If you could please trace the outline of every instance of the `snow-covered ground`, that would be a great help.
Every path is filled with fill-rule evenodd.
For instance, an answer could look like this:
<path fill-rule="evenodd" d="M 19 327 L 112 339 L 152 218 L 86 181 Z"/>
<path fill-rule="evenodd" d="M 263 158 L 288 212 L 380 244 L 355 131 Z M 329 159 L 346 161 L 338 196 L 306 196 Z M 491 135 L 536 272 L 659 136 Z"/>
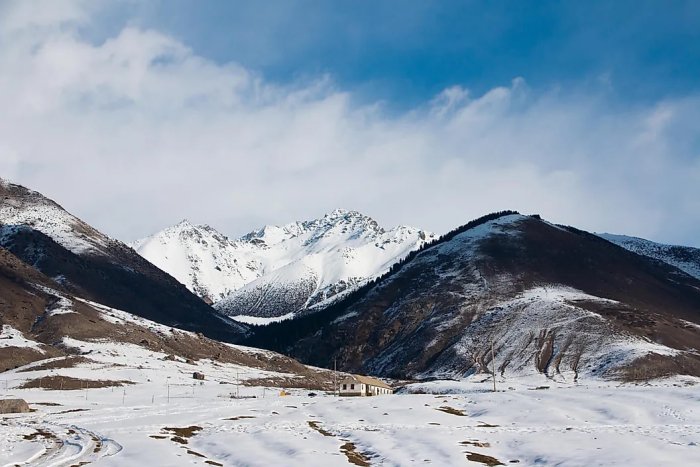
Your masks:
<path fill-rule="evenodd" d="M 281 396 L 277 388 L 237 385 L 237 380 L 269 376 L 269 372 L 205 361 L 193 365 L 161 359 L 162 355 L 132 346 L 119 348 L 84 342 L 86 356 L 97 362 L 75 368 L 22 372 L 15 370 L 0 374 L 0 392 L 5 397 L 25 398 L 37 412 L 4 416 L 0 422 L 0 465 L 78 465 L 82 462 L 119 466 L 130 465 L 176 466 L 183 465 L 307 466 L 354 465 L 491 465 L 495 463 L 524 465 L 627 465 L 644 466 L 700 464 L 700 393 L 697 379 L 677 378 L 639 386 L 593 381 L 578 385 L 556 383 L 540 377 L 498 380 L 498 393 L 490 392 L 491 380 L 480 376 L 464 382 L 435 382 L 412 385 L 398 395 L 369 398 L 338 398 L 323 393 L 311 398 L 307 390 L 290 390 L 291 395 Z M 137 384 L 122 387 L 65 391 L 17 388 L 23 381 L 53 374 L 95 379 L 128 380 Z M 192 379 L 193 369 L 207 375 L 203 383 Z"/>
<path fill-rule="evenodd" d="M 28 339 L 18 330 L 9 325 L 2 325 L 0 328 L 0 348 L 10 347 L 25 348 L 36 350 L 43 353 L 42 344 L 32 340 Z"/>

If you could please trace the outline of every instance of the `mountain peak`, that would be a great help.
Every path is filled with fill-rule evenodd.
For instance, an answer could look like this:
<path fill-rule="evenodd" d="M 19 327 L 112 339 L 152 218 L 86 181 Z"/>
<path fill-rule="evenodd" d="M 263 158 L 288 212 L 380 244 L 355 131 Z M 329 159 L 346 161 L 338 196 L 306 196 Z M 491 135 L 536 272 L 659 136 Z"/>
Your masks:
<path fill-rule="evenodd" d="M 324 215 L 323 218 L 328 219 L 367 219 L 372 220 L 370 217 L 358 211 L 354 210 L 350 210 L 338 208 Z"/>
<path fill-rule="evenodd" d="M 18 226 L 25 226 L 35 231 L 39 231 L 51 238 L 56 242 L 76 254 L 97 254 L 109 256 L 109 250 L 112 240 L 108 237 L 68 212 L 58 204 L 40 193 L 20 185 L 4 180 L 0 187 L 0 225 L 6 230 Z"/>
<path fill-rule="evenodd" d="M 191 223 L 188 219 L 185 218 L 175 225 L 175 227 L 184 228 L 191 228 L 195 227 L 195 225 Z"/>
<path fill-rule="evenodd" d="M 345 217 L 367 217 L 355 210 L 349 210 L 341 208 L 337 208 L 330 212 L 324 215 L 324 217 L 332 218 Z"/>
<path fill-rule="evenodd" d="M 257 286 L 271 292 L 265 297 L 268 301 L 273 294 L 272 289 L 280 290 L 280 301 L 268 305 L 278 311 L 293 306 L 286 302 L 294 297 L 293 305 L 305 308 L 333 298 L 337 294 L 343 293 L 386 271 L 394 263 L 432 239 L 435 235 L 412 228 L 397 228 L 386 232 L 371 218 L 357 211 L 342 209 L 336 209 L 319 218 L 302 222 L 298 221 L 283 225 L 266 225 L 237 239 L 230 239 L 206 226 L 192 226 L 186 219 L 176 226 L 132 244 L 138 252 L 162 269 L 170 273 L 198 295 L 218 303 L 236 292 L 251 288 L 249 297 L 256 297 Z M 223 308 L 235 315 L 242 314 L 237 302 Z M 291 307 L 290 313 L 300 309 Z"/>
<path fill-rule="evenodd" d="M 157 236 L 169 233 L 179 235 L 201 235 L 205 232 L 218 238 L 224 238 L 225 236 L 213 228 L 206 224 L 195 224 L 187 219 L 183 219 L 183 220 L 172 226 L 154 235 Z"/>

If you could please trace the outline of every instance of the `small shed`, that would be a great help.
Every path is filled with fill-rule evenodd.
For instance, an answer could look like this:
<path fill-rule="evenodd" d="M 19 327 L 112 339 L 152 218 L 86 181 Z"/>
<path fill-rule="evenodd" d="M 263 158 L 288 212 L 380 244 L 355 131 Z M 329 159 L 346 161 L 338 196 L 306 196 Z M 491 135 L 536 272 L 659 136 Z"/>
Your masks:
<path fill-rule="evenodd" d="M 379 379 L 362 375 L 350 375 L 339 382 L 339 394 L 342 396 L 369 396 L 393 394 L 393 389 L 388 385 Z"/>

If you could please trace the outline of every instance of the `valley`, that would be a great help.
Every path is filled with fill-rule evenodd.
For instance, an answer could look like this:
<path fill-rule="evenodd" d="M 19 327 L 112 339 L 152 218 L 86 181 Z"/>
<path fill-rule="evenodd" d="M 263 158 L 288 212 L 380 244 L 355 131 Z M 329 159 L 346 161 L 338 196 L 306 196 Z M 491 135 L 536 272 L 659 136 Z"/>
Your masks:
<path fill-rule="evenodd" d="M 264 228 L 233 241 L 210 227 L 181 223 L 130 247 L 97 231 L 41 194 L 3 180 L 0 195 L 0 398 L 20 407 L 27 401 L 29 412 L 0 414 L 0 465 L 72 466 L 77 465 L 410 465 L 650 465 L 700 463 L 700 349 L 700 281 L 694 273 L 695 249 L 593 234 L 513 211 L 496 212 L 468 222 L 441 236 L 406 227 L 385 230 L 368 217 L 354 211 L 336 210 L 320 219 Z M 336 382 L 350 374 L 373 375 L 393 386 L 395 394 L 370 397 L 336 397 Z"/>

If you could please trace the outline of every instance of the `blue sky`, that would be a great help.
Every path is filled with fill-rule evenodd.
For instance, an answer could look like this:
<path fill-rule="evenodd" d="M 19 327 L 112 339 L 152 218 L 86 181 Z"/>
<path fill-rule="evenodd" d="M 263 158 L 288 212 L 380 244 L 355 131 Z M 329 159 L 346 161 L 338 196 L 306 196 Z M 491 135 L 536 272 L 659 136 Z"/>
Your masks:
<path fill-rule="evenodd" d="M 155 3 L 139 12 L 140 23 L 168 31 L 203 55 L 221 63 L 235 61 L 263 73 L 266 78 L 283 82 L 328 73 L 342 86 L 399 107 L 412 106 L 435 95 L 448 86 L 463 85 L 478 94 L 522 76 L 533 88 L 547 88 L 558 85 L 609 92 L 612 98 L 628 101 L 649 100 L 688 93 L 700 87 L 700 3 L 693 1 L 538 1 L 427 1 L 423 0 L 334 2 L 301 0 L 255 1 L 215 1 L 171 0 Z"/>
<path fill-rule="evenodd" d="M 336 208 L 361 210 L 387 227 L 408 224 L 441 233 L 491 211 L 514 209 L 587 230 L 630 234 L 665 242 L 700 245 L 700 3 L 692 1 L 534 2 L 424 1 L 186 1 L 0 0 L 0 149 L 0 175 L 43 192 L 106 233 L 129 242 L 187 218 L 236 237 L 265 224 L 315 218 Z"/>

